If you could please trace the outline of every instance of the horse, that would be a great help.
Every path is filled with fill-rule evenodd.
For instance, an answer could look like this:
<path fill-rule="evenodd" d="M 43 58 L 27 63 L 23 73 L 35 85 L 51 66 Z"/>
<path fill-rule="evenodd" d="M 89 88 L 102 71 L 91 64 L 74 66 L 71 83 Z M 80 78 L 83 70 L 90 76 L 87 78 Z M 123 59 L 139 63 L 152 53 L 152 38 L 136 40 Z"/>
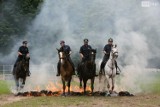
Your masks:
<path fill-rule="evenodd" d="M 104 77 L 104 85 L 103 89 L 105 90 L 105 86 L 107 85 L 108 91 L 107 89 L 107 94 L 105 95 L 110 96 L 110 94 L 112 94 L 114 89 L 115 79 L 116 73 L 116 69 L 115 62 L 118 56 L 118 52 L 117 45 L 113 45 L 112 50 L 111 48 L 110 56 L 106 64 L 103 72 L 101 73 L 103 74 L 99 74 L 99 83 L 101 80 L 103 75 Z M 110 92 L 110 87 L 112 84 L 111 90 Z M 110 85 L 110 81 L 111 79 L 111 83 Z"/>
<path fill-rule="evenodd" d="M 14 67 L 15 72 L 14 76 L 13 74 L 15 81 L 16 85 L 16 89 L 17 91 L 21 91 L 24 87 L 27 75 L 27 71 L 29 68 L 29 59 L 31 58 L 24 56 L 22 56 L 22 60 L 18 62 L 17 63 L 15 69 Z"/>
<path fill-rule="evenodd" d="M 60 72 L 61 78 L 63 85 L 63 92 L 62 96 L 65 96 L 65 91 L 66 87 L 65 83 L 67 82 L 68 90 L 68 95 L 70 95 L 70 85 L 72 77 L 72 75 L 74 71 L 72 66 L 68 59 L 68 57 L 69 57 L 67 53 L 62 50 L 57 49 L 59 57 L 60 65 Z"/>
<path fill-rule="evenodd" d="M 84 94 L 86 94 L 86 86 L 88 79 L 91 79 L 91 92 L 93 95 L 94 86 L 94 82 L 96 70 L 95 57 L 96 59 L 96 49 L 91 49 L 89 55 L 89 60 L 86 61 L 81 63 L 81 65 L 80 63 L 77 70 L 79 73 L 80 87 L 81 89 L 82 87 L 82 81 L 83 79 L 83 83 L 84 87 L 83 86 L 84 90 Z"/>

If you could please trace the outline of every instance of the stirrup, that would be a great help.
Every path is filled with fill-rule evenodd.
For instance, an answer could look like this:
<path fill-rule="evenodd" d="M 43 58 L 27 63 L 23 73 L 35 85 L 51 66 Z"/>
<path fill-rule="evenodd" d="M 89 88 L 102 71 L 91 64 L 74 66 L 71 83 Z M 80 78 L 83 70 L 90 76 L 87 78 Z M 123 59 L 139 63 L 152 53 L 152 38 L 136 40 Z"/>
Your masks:
<path fill-rule="evenodd" d="M 28 74 L 27 72 L 27 76 L 30 76 L 31 75 L 30 71 Z"/>
<path fill-rule="evenodd" d="M 60 76 L 61 75 L 57 73 L 56 76 Z"/>
<path fill-rule="evenodd" d="M 120 75 L 120 72 L 116 71 L 116 75 Z"/>

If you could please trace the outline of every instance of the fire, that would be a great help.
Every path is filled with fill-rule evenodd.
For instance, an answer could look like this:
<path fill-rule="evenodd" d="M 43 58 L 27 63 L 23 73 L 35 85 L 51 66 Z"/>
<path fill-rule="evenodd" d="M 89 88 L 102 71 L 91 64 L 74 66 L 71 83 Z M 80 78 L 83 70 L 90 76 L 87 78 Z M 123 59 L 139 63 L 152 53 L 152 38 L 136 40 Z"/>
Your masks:
<path fill-rule="evenodd" d="M 41 88 L 40 90 L 40 86 L 36 86 L 34 89 L 34 91 L 40 92 Z"/>
<path fill-rule="evenodd" d="M 39 86 L 34 87 L 33 91 L 27 92 L 23 94 L 26 96 L 53 96 L 51 95 L 57 96 L 61 95 L 63 91 L 63 85 L 59 82 L 53 83 L 55 82 L 49 81 L 47 85 L 46 84 L 46 89 L 45 90 L 41 90 L 41 87 Z M 83 92 L 83 88 L 79 88 L 79 86 L 77 85 L 71 85 L 70 90 L 72 92 L 82 93 Z M 88 86 L 85 88 L 87 89 L 85 90 L 90 92 L 91 90 L 92 89 Z M 68 92 L 68 87 L 66 86 L 65 92 Z"/>
<path fill-rule="evenodd" d="M 62 84 L 57 82 L 55 83 L 54 83 L 50 81 L 46 87 L 46 90 L 53 91 L 51 92 L 60 91 L 62 92 L 63 90 L 63 85 Z M 83 92 L 83 88 L 78 88 L 80 87 L 76 85 L 74 86 L 71 85 L 70 90 L 71 91 L 79 92 Z M 91 89 L 88 85 L 86 88 L 87 91 L 91 91 Z M 68 88 L 67 85 L 65 90 L 67 93 L 68 89 Z"/>

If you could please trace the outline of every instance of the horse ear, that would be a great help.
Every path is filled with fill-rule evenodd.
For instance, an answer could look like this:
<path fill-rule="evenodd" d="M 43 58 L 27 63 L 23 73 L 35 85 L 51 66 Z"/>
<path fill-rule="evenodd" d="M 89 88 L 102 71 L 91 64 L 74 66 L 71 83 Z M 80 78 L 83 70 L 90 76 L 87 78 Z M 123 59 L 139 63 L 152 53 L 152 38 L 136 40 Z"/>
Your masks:
<path fill-rule="evenodd" d="M 60 49 L 56 48 L 58 52 L 60 51 L 58 50 Z"/>
<path fill-rule="evenodd" d="M 97 50 L 97 49 L 94 49 L 96 54 Z"/>

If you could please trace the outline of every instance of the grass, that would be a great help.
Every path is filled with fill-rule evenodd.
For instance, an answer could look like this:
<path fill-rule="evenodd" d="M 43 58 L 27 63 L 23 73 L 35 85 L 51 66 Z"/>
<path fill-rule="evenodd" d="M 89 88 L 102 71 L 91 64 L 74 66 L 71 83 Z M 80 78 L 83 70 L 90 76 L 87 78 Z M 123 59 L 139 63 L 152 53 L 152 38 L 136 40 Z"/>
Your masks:
<path fill-rule="evenodd" d="M 77 96 L 67 97 L 33 97 L 9 104 L 7 104 L 0 107 L 78 107 L 99 107 L 159 107 L 160 105 L 160 94 L 157 95 L 153 94 L 149 94 L 147 95 L 141 95 L 133 97 L 101 97 L 85 96 L 81 96 L 75 97 Z"/>
<path fill-rule="evenodd" d="M 145 84 L 141 84 L 143 85 L 141 86 L 144 92 L 146 91 L 146 93 L 149 89 L 150 91 L 149 92 L 155 93 L 159 93 L 160 95 L 160 73 L 159 72 L 157 73 L 151 74 L 151 76 L 155 77 L 151 79 L 153 80 L 151 81 L 146 81 L 146 83 Z"/>
<path fill-rule="evenodd" d="M 146 81 L 146 83 L 142 84 L 142 89 L 147 92 L 149 91 L 147 90 L 151 90 L 151 93 L 145 93 L 139 94 L 133 97 L 102 97 L 84 96 L 79 96 L 61 97 L 56 97 L 54 96 L 48 97 L 42 96 L 44 97 L 29 97 L 25 99 L 22 99 L 19 101 L 14 102 L 6 104 L 0 107 L 55 107 L 78 107 L 76 106 L 83 107 L 92 107 L 90 106 L 97 107 L 137 107 L 159 107 L 160 105 L 160 73 L 156 73 L 151 76 L 155 77 L 151 80 L 153 81 Z M 9 88 L 6 81 L 1 80 L 0 83 L 0 94 L 6 94 L 10 93 Z M 73 85 L 77 85 L 78 83 L 75 81 L 73 81 Z"/>
<path fill-rule="evenodd" d="M 61 106 L 65 107 L 71 105 L 69 106 L 74 105 L 74 106 L 83 105 L 85 102 L 85 104 L 89 104 L 90 102 L 90 98 L 83 96 L 79 96 L 81 97 L 35 97 L 27 99 L 27 100 L 25 99 L 22 101 L 15 102 L 11 104 L 4 105 L 3 107 L 24 107 L 22 106 L 29 107 L 44 107 L 42 106 L 47 107 L 55 107 L 53 106 L 57 107 L 55 106 L 59 107 L 63 107 Z"/>
<path fill-rule="evenodd" d="M 9 86 L 8 86 L 6 81 L 2 80 L 0 80 L 0 94 L 9 94 L 10 92 Z"/>

